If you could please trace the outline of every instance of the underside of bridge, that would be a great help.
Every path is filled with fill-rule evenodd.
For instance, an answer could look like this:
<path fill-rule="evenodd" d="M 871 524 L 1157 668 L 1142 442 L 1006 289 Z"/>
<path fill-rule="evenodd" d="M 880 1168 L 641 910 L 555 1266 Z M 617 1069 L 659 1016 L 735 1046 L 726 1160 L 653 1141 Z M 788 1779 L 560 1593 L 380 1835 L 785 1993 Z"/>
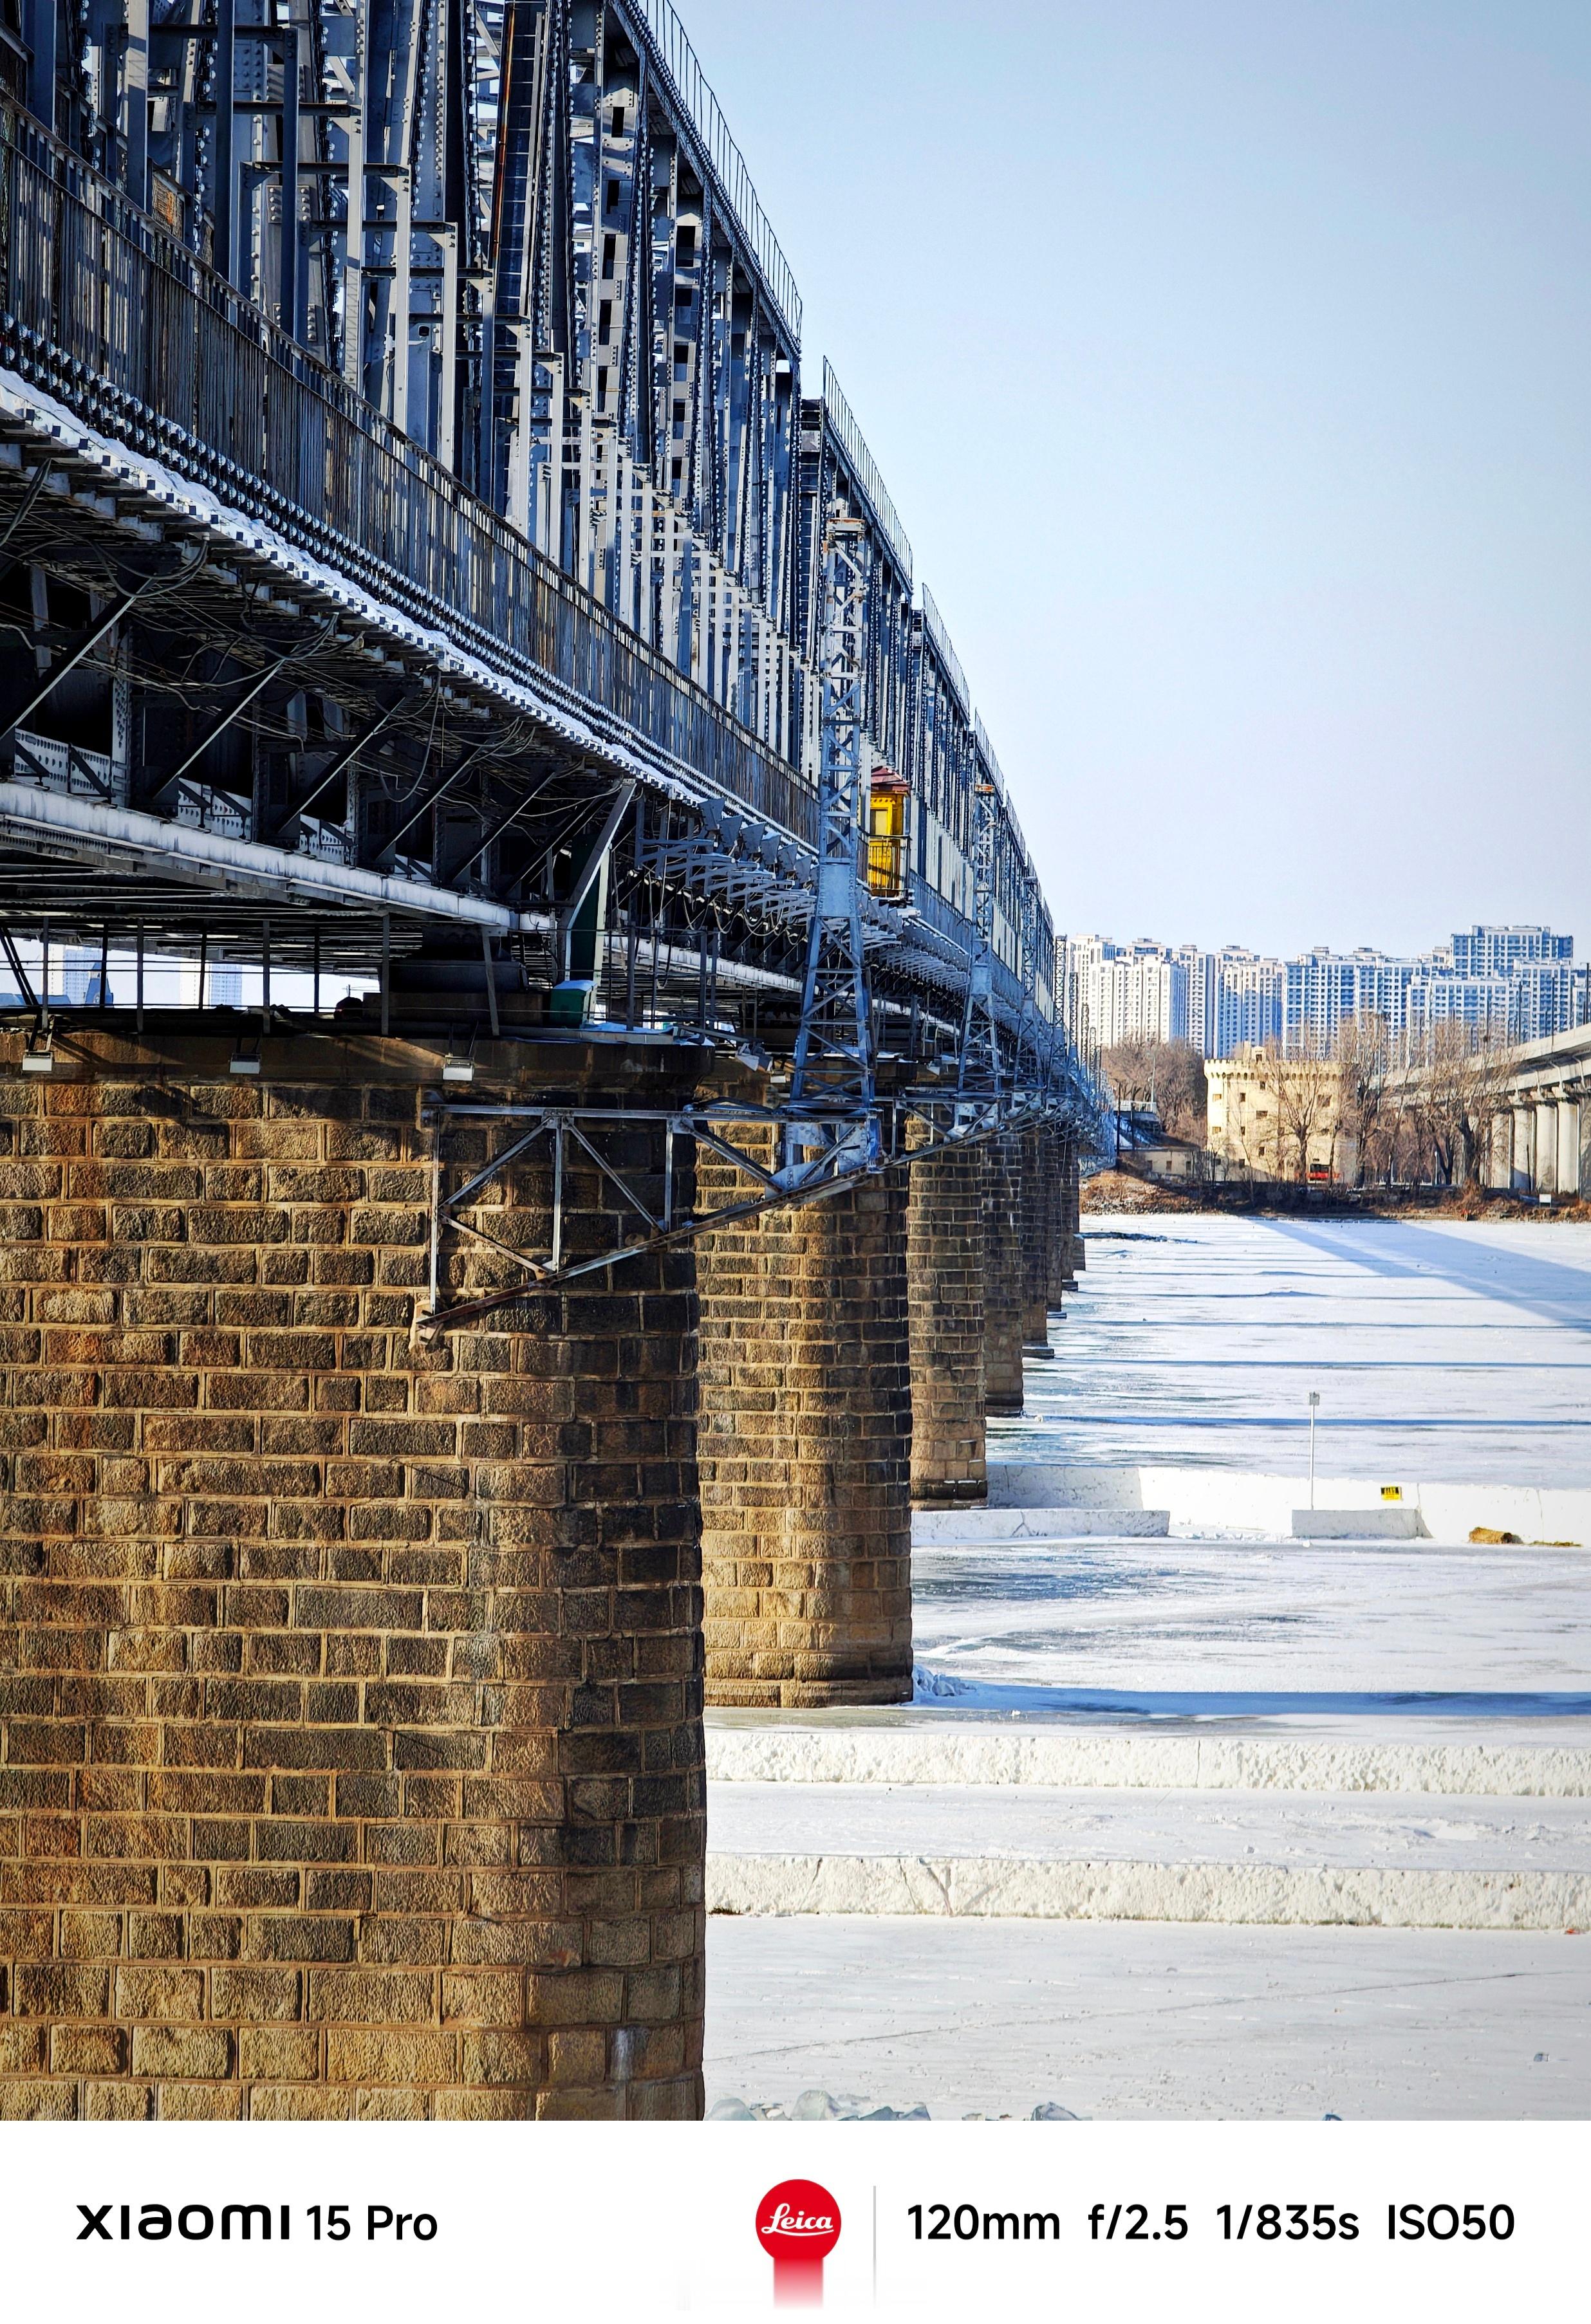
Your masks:
<path fill-rule="evenodd" d="M 689 2116 L 700 2108 L 704 1702 L 821 1709 L 911 1694 L 910 1508 L 982 1497 L 986 1413 L 1021 1411 L 1022 1375 L 1078 1260 L 1075 1186 L 1098 1100 L 1056 1020 L 1050 918 L 988 738 L 889 498 L 832 374 L 804 397 L 794 284 L 669 6 L 108 0 L 87 19 L 27 0 L 0 115 L 0 1185 L 1 2113 L 93 2116 Z"/>

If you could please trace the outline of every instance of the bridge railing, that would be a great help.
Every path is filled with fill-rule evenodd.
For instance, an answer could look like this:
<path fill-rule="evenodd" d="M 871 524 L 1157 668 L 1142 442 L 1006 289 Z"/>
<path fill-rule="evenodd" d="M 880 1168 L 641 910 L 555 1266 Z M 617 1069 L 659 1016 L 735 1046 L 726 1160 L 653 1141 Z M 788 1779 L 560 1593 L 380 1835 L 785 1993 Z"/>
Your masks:
<path fill-rule="evenodd" d="M 504 676 L 550 676 L 600 732 L 611 720 L 802 839 L 814 835 L 813 795 L 791 767 L 597 603 L 333 373 L 28 115 L 0 104 L 0 358 L 106 436 L 209 488 L 225 503 L 328 563 L 333 576 L 435 629 Z"/>

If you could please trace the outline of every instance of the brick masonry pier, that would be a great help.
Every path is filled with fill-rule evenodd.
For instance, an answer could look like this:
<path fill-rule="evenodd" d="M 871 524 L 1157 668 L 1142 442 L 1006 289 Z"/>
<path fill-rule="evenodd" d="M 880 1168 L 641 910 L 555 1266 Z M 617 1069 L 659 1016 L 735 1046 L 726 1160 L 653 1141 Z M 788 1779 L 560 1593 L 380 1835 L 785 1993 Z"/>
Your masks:
<path fill-rule="evenodd" d="M 708 1701 L 717 1704 L 804 1707 L 907 1701 L 911 1690 L 910 1529 L 912 1390 L 907 1289 L 907 1184 L 897 1170 L 800 1209 L 777 1211 L 703 1237 L 699 1247 L 702 1492 Z M 704 1199 L 728 1201 L 748 1183 L 731 1165 L 704 1156 L 698 1165 Z"/>
<path fill-rule="evenodd" d="M 914 1504 L 933 1507 L 969 1505 L 986 1499 L 985 1343 L 985 1225 L 983 1152 L 976 1147 L 950 1149 L 911 1167 L 909 1173 L 908 1268 L 911 1401 L 911 1498 Z M 913 1120 L 914 1142 L 926 1142 L 927 1126 Z"/>
<path fill-rule="evenodd" d="M 982 1145 L 985 1210 L 985 1409 L 991 1415 L 1016 1416 L 1023 1410 L 1022 1351 L 1028 1299 L 1023 1248 L 1022 1143 L 1020 1133 L 1005 1132 L 989 1139 Z"/>
<path fill-rule="evenodd" d="M 1055 1157 L 1048 1127 L 1032 1127 L 1022 1133 L 1020 1143 L 1022 1178 L 1021 1212 L 1022 1290 L 1023 1296 L 1022 1336 L 1025 1351 L 1043 1357 L 1051 1354 L 1049 1339 L 1050 1263 L 1052 1220 L 1056 1204 Z"/>
<path fill-rule="evenodd" d="M 0 1359 L 4 1359 L 0 1788 L 0 2111 L 14 2116 L 662 2116 L 699 2111 L 704 1845 L 693 1254 L 689 1244 L 518 1302 L 425 1348 L 411 1329 L 426 1279 L 430 1136 L 419 1119 L 440 1046 L 330 1035 L 266 1043 L 258 1080 L 229 1076 L 230 1039 L 81 1035 L 62 1042 L 54 1079 L 0 1079 Z M 483 1050 L 476 1090 L 671 1102 L 682 1086 L 586 1047 Z M 549 1172 L 541 1161 L 486 1193 L 480 1222 L 510 1244 L 544 1233 Z M 566 1231 L 576 1248 L 606 1249 L 615 1228 L 611 1191 L 571 1161 Z M 899 1670 L 909 1667 L 903 1577 L 882 1556 L 870 1567 Z M 459 1292 L 513 1278 L 504 1261 L 452 1257 Z M 849 1666 L 815 1611 L 805 1667 Z M 661 1179 L 661 1132 L 637 1125 L 629 1159 Z M 884 1432 L 862 1465 L 903 1473 L 904 1444 Z M 458 1160 L 485 1153 L 485 1130 L 453 1129 Z M 837 1224 L 840 1249 L 888 1231 Z"/>

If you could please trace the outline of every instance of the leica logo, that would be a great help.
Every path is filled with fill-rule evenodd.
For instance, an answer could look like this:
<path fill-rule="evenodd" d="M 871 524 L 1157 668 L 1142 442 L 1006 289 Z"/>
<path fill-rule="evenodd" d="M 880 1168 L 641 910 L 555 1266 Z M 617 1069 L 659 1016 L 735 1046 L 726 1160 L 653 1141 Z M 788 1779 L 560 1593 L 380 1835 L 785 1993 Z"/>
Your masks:
<path fill-rule="evenodd" d="M 760 2226 L 759 2232 L 765 2236 L 828 2237 L 831 2246 L 837 2233 L 837 2220 L 828 2211 L 812 2217 L 782 2201 L 775 2208 L 770 2218 Z"/>
<path fill-rule="evenodd" d="M 823 2261 L 838 2242 L 841 2226 L 839 2207 L 830 2192 L 814 2181 L 792 2180 L 777 2184 L 761 2200 L 756 2217 L 758 2236 L 773 2262 L 775 2305 L 822 2305 L 822 2275 Z"/>

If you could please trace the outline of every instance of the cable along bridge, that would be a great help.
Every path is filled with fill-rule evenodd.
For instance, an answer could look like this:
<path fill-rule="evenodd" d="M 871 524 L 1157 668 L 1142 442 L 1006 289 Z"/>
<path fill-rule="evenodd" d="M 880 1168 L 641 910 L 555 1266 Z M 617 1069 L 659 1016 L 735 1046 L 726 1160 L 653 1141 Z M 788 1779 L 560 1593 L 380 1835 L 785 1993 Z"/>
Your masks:
<path fill-rule="evenodd" d="M 804 392 L 799 294 L 669 0 L 94 0 L 81 21 L 51 0 L 26 0 L 0 72 L 0 584 L 11 640 L 0 714 L 0 922 L 31 1073 L 70 1072 L 75 1036 L 119 1024 L 231 1032 L 233 1073 L 257 1073 L 265 1042 L 431 1035 L 444 1045 L 433 1125 L 494 1111 L 468 1085 L 514 1043 L 696 1047 L 765 1074 L 755 1100 L 702 1092 L 659 1118 L 737 1161 L 745 1182 L 712 1213 L 644 1191 L 603 1152 L 613 1101 L 515 1110 L 511 1149 L 576 1140 L 611 1178 L 623 1222 L 587 1268 L 719 1217 L 800 1202 L 947 1143 L 1043 1119 L 1087 1134 L 1099 1102 L 1056 1021 L 1053 925 L 994 754 L 901 522 L 831 369 Z M 431 1329 L 446 1323 L 437 1254 L 479 1187 L 439 1161 L 432 1208 Z M 146 1008 L 145 962 L 187 963 L 191 1007 Z M 569 1272 L 556 1197 L 543 1246 L 514 1259 L 534 1282 Z M 217 1009 L 217 982 L 241 964 L 260 980 L 257 1013 Z M 73 1006 L 51 988 L 66 948 L 100 965 Z M 354 978 L 375 989 L 328 1012 L 321 984 Z M 774 1148 L 750 1152 L 745 1124 L 773 1127 Z"/>

